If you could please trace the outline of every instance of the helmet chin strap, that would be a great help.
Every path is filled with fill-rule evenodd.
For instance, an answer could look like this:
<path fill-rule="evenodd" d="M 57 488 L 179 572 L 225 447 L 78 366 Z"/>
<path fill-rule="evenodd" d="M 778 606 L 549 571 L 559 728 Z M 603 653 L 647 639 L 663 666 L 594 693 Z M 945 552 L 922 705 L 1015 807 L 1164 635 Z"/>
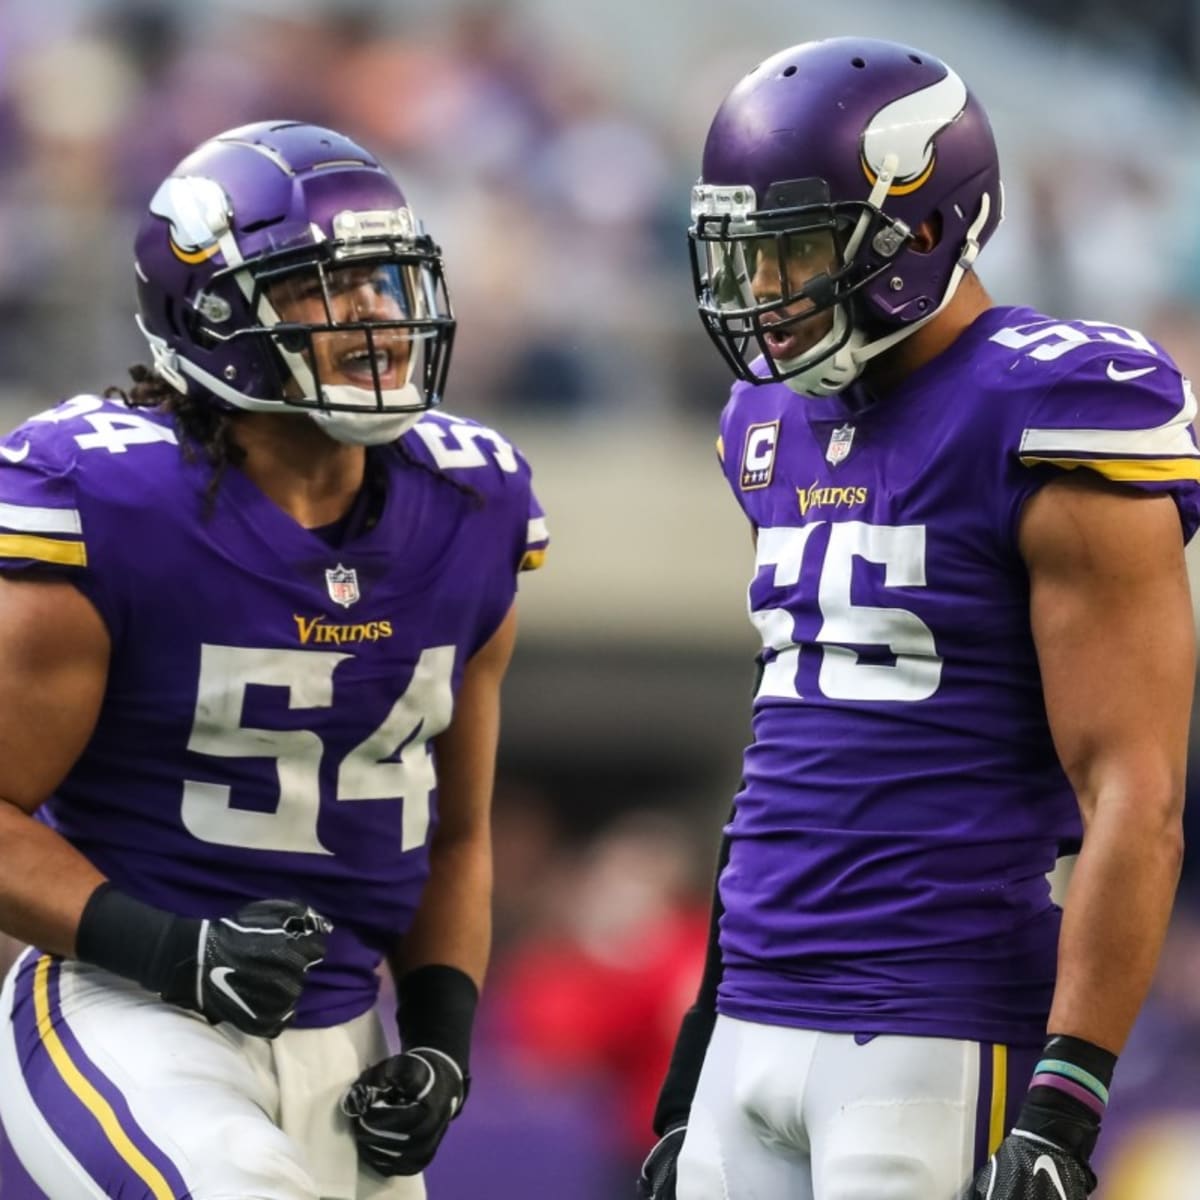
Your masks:
<path fill-rule="evenodd" d="M 418 421 L 428 406 L 421 392 L 412 381 L 416 356 L 410 349 L 403 383 L 397 388 L 372 390 L 344 384 L 326 384 L 318 390 L 326 403 L 344 405 L 366 410 L 360 413 L 354 411 L 305 408 L 312 420 L 331 437 L 346 444 L 373 445 L 394 441 Z M 277 343 L 276 348 L 306 397 L 316 400 L 318 393 L 316 378 L 304 355 Z M 264 293 L 259 302 L 259 319 L 268 327 L 279 323 L 279 316 Z M 388 405 L 388 410 L 380 411 L 381 405 Z"/>
<path fill-rule="evenodd" d="M 416 385 L 410 381 L 400 388 L 388 390 L 382 393 L 388 402 L 413 406 L 414 411 L 394 412 L 376 412 L 374 395 L 363 389 L 345 386 L 331 386 L 324 389 L 326 396 L 333 402 L 355 404 L 372 411 L 357 412 L 323 409 L 307 409 L 308 415 L 328 436 L 341 443 L 355 445 L 377 445 L 395 441 L 420 420 L 424 414 L 423 397 Z"/>
<path fill-rule="evenodd" d="M 963 278 L 978 256 L 981 248 L 978 238 L 990 215 L 991 201 L 988 193 L 984 191 L 976 218 L 969 227 L 960 253 L 941 300 L 935 309 L 924 317 L 881 338 L 869 342 L 861 330 L 853 330 L 844 345 L 827 358 L 787 378 L 784 382 L 794 393 L 818 397 L 832 395 L 846 388 L 858 378 L 870 361 L 911 335 L 943 311 L 953 298 Z M 824 340 L 834 343 L 843 337 L 849 317 L 844 307 L 839 305 L 835 311 L 834 327 Z M 779 366 L 787 371 L 796 360 L 780 360 Z M 851 243 L 859 234 L 857 229 Z"/>
<path fill-rule="evenodd" d="M 849 317 L 843 304 L 835 307 L 833 327 L 823 340 L 834 344 L 845 339 L 844 344 L 831 354 L 808 368 L 788 377 L 784 381 L 787 387 L 797 394 L 812 396 L 828 396 L 841 391 L 855 381 L 863 368 L 856 355 L 866 344 L 865 335 L 854 329 L 846 336 Z M 779 360 L 779 366 L 786 372 L 797 360 Z"/>

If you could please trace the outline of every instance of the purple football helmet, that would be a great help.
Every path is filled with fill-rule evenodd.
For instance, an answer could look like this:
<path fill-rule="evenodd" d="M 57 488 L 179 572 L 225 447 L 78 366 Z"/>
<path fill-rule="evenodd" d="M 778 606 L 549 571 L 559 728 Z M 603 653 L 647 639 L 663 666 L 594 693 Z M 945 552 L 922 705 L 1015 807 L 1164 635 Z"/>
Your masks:
<path fill-rule="evenodd" d="M 846 37 L 802 44 L 776 53 L 744 77 L 723 101 L 707 134 L 701 178 L 693 191 L 690 244 L 695 290 L 704 327 L 738 377 L 756 383 L 782 381 L 801 394 L 825 395 L 840 391 L 859 376 L 869 360 L 910 334 L 942 309 L 1001 220 L 1003 203 L 996 149 L 987 116 L 957 74 L 932 54 L 885 41 Z M 913 246 L 912 232 L 928 220 L 938 241 L 927 252 Z M 814 264 L 789 281 L 787 264 L 807 255 Z M 811 319 L 820 336 L 799 336 L 801 325 Z"/>
<path fill-rule="evenodd" d="M 227 131 L 204 143 L 180 163 L 153 196 L 136 237 L 138 322 L 150 345 L 157 373 L 179 391 L 203 396 L 224 407 L 270 411 L 305 410 L 342 441 L 389 441 L 442 398 L 455 327 L 438 246 L 426 235 L 391 175 L 371 154 L 337 132 L 297 122 L 262 122 Z"/>

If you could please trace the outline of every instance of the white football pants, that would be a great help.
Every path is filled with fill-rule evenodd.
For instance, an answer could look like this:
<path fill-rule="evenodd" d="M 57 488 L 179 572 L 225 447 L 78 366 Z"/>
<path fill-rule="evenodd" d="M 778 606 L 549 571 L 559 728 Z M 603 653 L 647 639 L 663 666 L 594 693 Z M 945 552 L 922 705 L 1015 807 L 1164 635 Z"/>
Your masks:
<path fill-rule="evenodd" d="M 116 1196 L 136 1200 L 290 1200 L 424 1200 L 421 1177 L 386 1179 L 359 1167 L 348 1120 L 339 1112 L 338 1099 L 363 1068 L 388 1055 L 382 1029 L 374 1011 L 332 1029 L 289 1029 L 273 1041 L 249 1037 L 224 1024 L 215 1027 L 98 968 L 30 951 L 14 965 L 0 994 L 0 1120 L 26 1170 L 52 1200 L 88 1200 Z"/>
<path fill-rule="evenodd" d="M 956 1200 L 1012 1124 L 1040 1049 L 1002 1046 L 928 1037 L 880 1036 L 867 1040 L 852 1035 L 763 1025 L 719 1015 L 705 1060 L 678 1164 L 677 1200 Z"/>

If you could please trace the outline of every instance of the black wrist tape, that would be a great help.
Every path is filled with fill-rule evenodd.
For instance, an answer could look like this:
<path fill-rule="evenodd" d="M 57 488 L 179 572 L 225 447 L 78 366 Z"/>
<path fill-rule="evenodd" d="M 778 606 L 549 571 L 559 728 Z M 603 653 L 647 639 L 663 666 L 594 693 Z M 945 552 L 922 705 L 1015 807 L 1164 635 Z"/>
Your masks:
<path fill-rule="evenodd" d="M 167 990 L 179 967 L 194 967 L 198 953 L 200 921 L 181 918 L 130 897 L 106 880 L 90 896 L 82 914 L 76 936 L 76 957 L 81 961 L 95 965 L 138 983 L 158 995 Z"/>
<path fill-rule="evenodd" d="M 1108 1098 L 1108 1092 L 1116 1062 L 1114 1054 L 1086 1040 L 1067 1035 L 1051 1035 L 1036 1068 L 1017 1123 L 1019 1128 L 1043 1137 L 1070 1150 L 1084 1163 L 1088 1162 L 1094 1150 Z"/>
<path fill-rule="evenodd" d="M 469 1075 L 469 1054 L 472 1028 L 479 997 L 478 986 L 464 971 L 448 965 L 431 964 L 409 971 L 397 981 L 398 1025 L 402 1044 L 405 1049 L 426 1046 L 442 1051 L 455 1061 L 465 1077 Z"/>
<path fill-rule="evenodd" d="M 1086 1072 L 1106 1090 L 1111 1084 L 1117 1060 L 1116 1055 L 1084 1039 L 1068 1035 L 1051 1034 L 1048 1039 L 1042 1053 L 1042 1062 L 1049 1060 L 1064 1061 Z"/>

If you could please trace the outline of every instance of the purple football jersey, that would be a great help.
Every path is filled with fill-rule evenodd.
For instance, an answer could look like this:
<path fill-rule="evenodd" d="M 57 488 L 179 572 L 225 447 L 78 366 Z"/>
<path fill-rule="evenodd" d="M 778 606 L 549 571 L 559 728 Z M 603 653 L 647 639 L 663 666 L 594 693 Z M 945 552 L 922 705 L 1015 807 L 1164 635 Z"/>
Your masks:
<path fill-rule="evenodd" d="M 735 385 L 721 422 L 722 469 L 757 534 L 757 564 L 748 594 L 750 617 L 763 638 L 762 673 L 719 893 L 723 902 L 721 1011 L 744 1019 L 830 1030 L 934 1035 L 1015 1044 L 1040 1043 L 1053 987 L 1060 913 L 1050 898 L 1046 874 L 1081 839 L 1077 803 L 1052 746 L 1029 619 L 1028 579 L 1017 545 L 1018 520 L 1028 498 L 1065 469 L 1085 468 L 1135 489 L 1172 496 L 1187 539 L 1200 523 L 1200 457 L 1191 423 L 1197 409 L 1189 387 L 1166 354 L 1136 331 L 1097 322 L 1058 322 L 1028 309 L 996 308 L 986 313 L 947 350 L 875 404 L 859 389 L 824 399 L 799 398 L 782 385 Z"/>
<path fill-rule="evenodd" d="M 436 764 L 430 739 L 447 726 L 465 663 L 492 635 L 512 603 L 517 569 L 540 562 L 547 533 L 524 460 L 507 441 L 483 425 L 429 413 L 395 446 L 368 449 L 371 474 L 385 489 L 379 512 L 336 546 L 292 520 L 237 469 L 227 470 L 210 511 L 205 511 L 209 468 L 182 455 L 169 417 L 81 396 L 26 422 L 0 444 L 0 570 L 64 573 L 92 600 L 112 638 L 109 680 L 97 727 L 84 753 L 39 814 L 127 892 L 176 913 L 193 916 L 226 915 L 256 897 L 306 900 L 334 923 L 326 961 L 310 973 L 295 1024 L 320 1027 L 355 1016 L 373 1004 L 381 955 L 409 925 L 428 873 L 428 835 L 437 818 Z"/>

